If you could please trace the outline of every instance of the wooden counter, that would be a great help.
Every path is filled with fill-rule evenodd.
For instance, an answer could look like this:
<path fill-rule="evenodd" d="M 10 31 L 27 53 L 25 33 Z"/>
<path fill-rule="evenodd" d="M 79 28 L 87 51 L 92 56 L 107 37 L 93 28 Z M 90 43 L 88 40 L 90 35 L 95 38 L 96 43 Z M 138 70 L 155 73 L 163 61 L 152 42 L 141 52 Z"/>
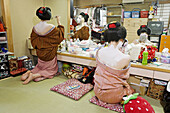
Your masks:
<path fill-rule="evenodd" d="M 137 75 L 145 77 L 157 79 L 162 80 L 169 81 L 170 79 L 170 64 L 164 64 L 160 66 L 156 66 L 152 64 L 144 65 L 143 65 L 140 63 L 131 63 L 130 72 L 129 70 L 130 74 Z M 74 63 L 88 66 L 96 67 L 96 60 L 97 59 L 93 58 L 87 56 L 84 56 L 73 54 L 68 53 L 64 52 L 65 53 L 57 52 L 57 57 L 59 61 L 62 61 Z M 33 55 L 36 55 L 35 51 L 31 51 L 32 56 Z"/>
<path fill-rule="evenodd" d="M 130 69 L 130 74 L 137 75 L 145 77 L 153 78 L 162 80 L 169 81 L 170 79 L 170 64 L 164 64 L 160 66 L 156 66 L 152 64 L 144 65 L 143 65 L 140 63 L 132 63 Z M 74 54 L 66 53 L 62 53 L 58 52 L 57 55 L 59 61 L 64 61 L 78 64 L 90 66 L 96 67 L 96 59 L 94 58 L 89 57 L 85 56 L 82 56 Z"/>

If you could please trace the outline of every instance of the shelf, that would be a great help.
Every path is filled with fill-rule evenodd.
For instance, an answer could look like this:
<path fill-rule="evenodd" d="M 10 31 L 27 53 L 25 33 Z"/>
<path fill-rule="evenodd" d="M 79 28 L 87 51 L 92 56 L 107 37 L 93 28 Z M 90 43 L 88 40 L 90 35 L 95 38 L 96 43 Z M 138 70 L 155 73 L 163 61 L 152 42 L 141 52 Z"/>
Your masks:
<path fill-rule="evenodd" d="M 106 17 L 121 17 L 123 15 L 112 15 L 110 16 L 106 15 Z"/>
<path fill-rule="evenodd" d="M 0 34 L 6 33 L 6 31 L 2 32 L 0 32 Z"/>
<path fill-rule="evenodd" d="M 118 6 L 107 6 L 107 8 L 122 8 L 122 5 Z"/>
<path fill-rule="evenodd" d="M 7 41 L 0 41 L 0 45 L 1 44 L 7 43 Z"/>
<path fill-rule="evenodd" d="M 157 41 L 150 41 L 154 43 L 160 43 Z"/>
<path fill-rule="evenodd" d="M 5 61 L 1 62 L 0 60 L 0 64 L 4 63 L 8 63 L 8 61 Z"/>
<path fill-rule="evenodd" d="M 0 53 L 0 56 L 7 55 L 13 55 L 15 53 L 9 52 L 5 53 Z"/>

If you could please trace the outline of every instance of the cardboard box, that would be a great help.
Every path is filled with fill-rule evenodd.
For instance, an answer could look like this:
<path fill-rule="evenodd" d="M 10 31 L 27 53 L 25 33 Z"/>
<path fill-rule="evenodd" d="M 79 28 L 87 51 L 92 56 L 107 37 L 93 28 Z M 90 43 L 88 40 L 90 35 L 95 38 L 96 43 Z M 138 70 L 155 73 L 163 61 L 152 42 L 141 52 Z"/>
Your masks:
<path fill-rule="evenodd" d="M 144 96 L 146 93 L 146 87 L 138 85 L 132 84 L 129 85 L 134 89 L 136 93 L 138 93 L 142 96 Z"/>
<path fill-rule="evenodd" d="M 149 85 L 148 80 L 147 78 L 139 77 L 141 76 L 130 75 L 129 80 L 128 78 L 128 82 L 133 89 L 134 89 L 136 93 L 138 93 L 143 96 L 146 94 L 146 93 L 147 88 L 145 87 Z"/>
<path fill-rule="evenodd" d="M 128 83 L 131 84 L 140 84 L 140 79 L 135 77 L 136 76 L 131 75 L 128 80 Z"/>

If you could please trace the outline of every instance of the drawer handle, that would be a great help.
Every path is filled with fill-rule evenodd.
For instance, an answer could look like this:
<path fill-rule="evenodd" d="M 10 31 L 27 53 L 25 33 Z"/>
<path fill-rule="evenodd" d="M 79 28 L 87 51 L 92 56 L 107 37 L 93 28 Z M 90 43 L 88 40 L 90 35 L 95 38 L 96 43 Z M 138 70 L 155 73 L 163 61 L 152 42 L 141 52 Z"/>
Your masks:
<path fill-rule="evenodd" d="M 166 43 L 165 41 L 164 43 Z"/>
<path fill-rule="evenodd" d="M 167 39 L 167 37 L 164 38 Z"/>

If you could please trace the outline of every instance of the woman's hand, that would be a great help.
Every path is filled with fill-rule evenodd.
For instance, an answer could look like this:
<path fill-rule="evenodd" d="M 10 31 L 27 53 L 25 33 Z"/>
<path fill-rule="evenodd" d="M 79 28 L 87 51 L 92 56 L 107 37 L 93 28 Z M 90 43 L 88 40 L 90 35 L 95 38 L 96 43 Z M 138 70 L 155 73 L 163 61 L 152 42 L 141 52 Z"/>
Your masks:
<path fill-rule="evenodd" d="M 60 16 L 55 16 L 55 17 L 57 20 L 57 24 L 60 25 L 61 25 L 60 20 Z"/>

